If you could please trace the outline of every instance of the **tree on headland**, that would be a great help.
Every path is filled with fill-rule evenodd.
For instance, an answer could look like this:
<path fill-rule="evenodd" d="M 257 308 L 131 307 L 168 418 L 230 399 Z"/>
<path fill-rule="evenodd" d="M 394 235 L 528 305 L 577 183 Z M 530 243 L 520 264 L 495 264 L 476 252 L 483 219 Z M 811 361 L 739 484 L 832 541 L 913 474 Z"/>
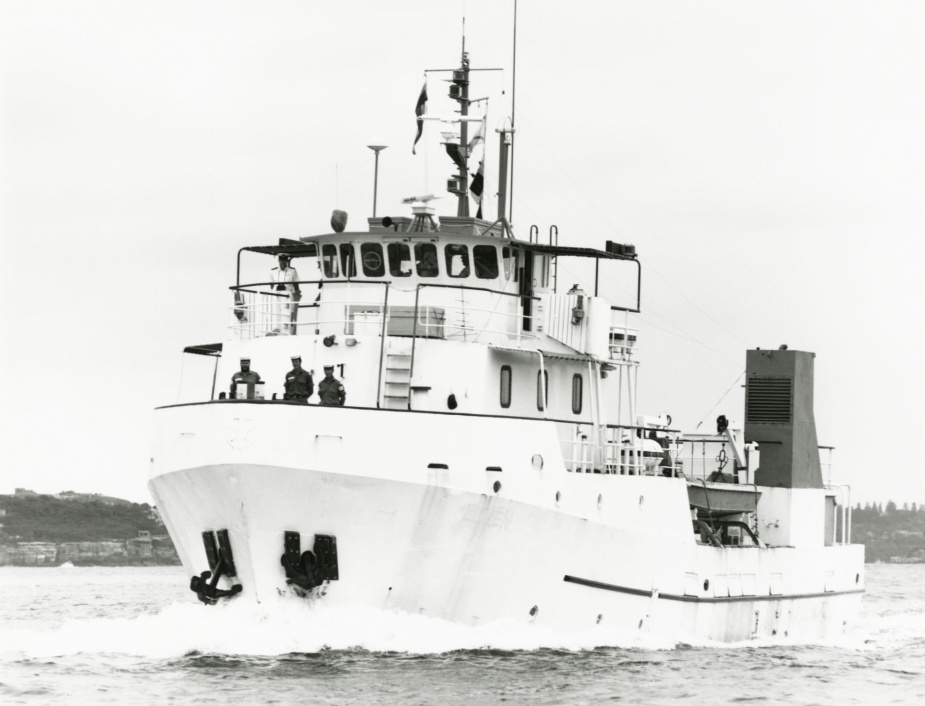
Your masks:
<path fill-rule="evenodd" d="M 866 545 L 866 561 L 925 561 L 925 505 L 920 506 L 916 503 L 904 503 L 901 509 L 890 499 L 884 509 L 881 503 L 866 503 L 863 508 L 859 502 L 852 510 L 852 541 Z"/>
<path fill-rule="evenodd" d="M 78 502 L 48 495 L 30 495 L 0 496 L 0 505 L 6 512 L 0 532 L 0 540 L 65 542 L 76 541 L 82 542 L 132 539 L 138 536 L 138 531 L 147 531 L 154 535 L 166 534 L 166 529 L 156 518 L 148 504 L 139 504 L 123 501 L 119 504 L 105 502 L 93 498 Z"/>

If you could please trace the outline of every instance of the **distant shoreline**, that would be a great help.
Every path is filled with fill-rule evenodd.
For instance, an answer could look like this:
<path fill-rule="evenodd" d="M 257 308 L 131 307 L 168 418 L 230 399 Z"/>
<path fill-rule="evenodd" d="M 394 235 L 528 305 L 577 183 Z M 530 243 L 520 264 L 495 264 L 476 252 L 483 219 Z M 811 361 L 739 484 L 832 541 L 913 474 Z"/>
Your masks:
<path fill-rule="evenodd" d="M 177 559 L 164 558 L 153 560 L 109 561 L 72 561 L 36 563 L 12 562 L 0 562 L 0 568 L 12 567 L 21 568 L 48 568 L 53 569 L 68 565 L 75 568 L 98 567 L 137 567 L 182 566 L 181 562 Z"/>

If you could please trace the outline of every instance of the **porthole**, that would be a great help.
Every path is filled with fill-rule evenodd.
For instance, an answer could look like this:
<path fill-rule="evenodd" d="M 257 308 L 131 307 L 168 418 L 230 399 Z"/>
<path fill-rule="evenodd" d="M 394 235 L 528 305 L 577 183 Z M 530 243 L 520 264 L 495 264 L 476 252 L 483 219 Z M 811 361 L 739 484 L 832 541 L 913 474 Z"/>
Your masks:
<path fill-rule="evenodd" d="M 538 611 L 538 606 L 535 605 L 530 609 L 529 614 L 531 617 L 535 617 L 537 615 Z"/>
<path fill-rule="evenodd" d="M 512 373 L 511 365 L 504 365 L 501 367 L 500 382 L 500 406 L 503 408 L 509 408 L 511 405 L 511 395 Z"/>
<path fill-rule="evenodd" d="M 572 412 L 575 414 L 580 414 L 582 410 L 582 400 L 583 396 L 582 392 L 582 376 L 579 374 L 574 374 L 572 382 Z"/>
<path fill-rule="evenodd" d="M 856 574 L 856 578 L 855 581 L 857 585 L 859 582 L 859 578 L 860 578 L 859 574 L 860 573 Z"/>
<path fill-rule="evenodd" d="M 561 498 L 561 494 L 558 490 L 555 495 L 555 501 L 557 505 L 560 503 Z"/>
<path fill-rule="evenodd" d="M 641 495 L 639 498 L 639 505 L 641 508 L 644 504 L 645 500 L 644 501 L 644 496 Z"/>
<path fill-rule="evenodd" d="M 602 620 L 603 616 L 602 614 L 598 614 L 596 620 L 596 624 L 600 624 Z"/>
<path fill-rule="evenodd" d="M 495 481 L 493 485 L 493 490 L 496 494 L 500 491 L 502 486 L 501 485 L 500 481 Z"/>
<path fill-rule="evenodd" d="M 549 397 L 548 393 L 549 383 L 549 379 L 548 370 L 537 371 L 537 407 L 538 411 L 545 412 L 548 408 L 548 401 Z"/>
<path fill-rule="evenodd" d="M 705 579 L 703 585 L 703 590 L 708 592 L 710 584 L 709 579 Z"/>
<path fill-rule="evenodd" d="M 601 494 L 599 494 L 597 498 L 597 505 L 598 509 L 602 509 L 602 503 L 603 499 Z"/>
<path fill-rule="evenodd" d="M 534 468 L 538 470 L 542 470 L 544 464 L 542 456 L 538 454 L 534 454 L 532 458 L 532 464 Z"/>

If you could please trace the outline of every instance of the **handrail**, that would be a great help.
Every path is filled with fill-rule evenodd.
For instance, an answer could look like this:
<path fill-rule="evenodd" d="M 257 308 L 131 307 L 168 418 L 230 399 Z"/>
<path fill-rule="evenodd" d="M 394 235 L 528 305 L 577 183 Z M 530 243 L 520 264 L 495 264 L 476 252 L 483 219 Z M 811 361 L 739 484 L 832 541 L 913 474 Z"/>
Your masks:
<path fill-rule="evenodd" d="M 383 305 L 383 309 L 381 325 L 380 344 L 380 353 L 379 368 L 377 380 L 377 389 L 376 402 L 377 408 L 381 408 L 382 382 L 382 378 L 385 342 L 387 335 L 388 307 L 388 299 L 389 287 L 386 287 Z"/>
<path fill-rule="evenodd" d="M 420 294 L 422 289 L 427 287 L 466 290 L 483 291 L 495 294 L 514 297 L 521 299 L 528 298 L 539 301 L 539 297 L 526 297 L 518 293 L 505 292 L 487 288 L 479 287 L 472 287 L 465 285 L 454 285 L 435 283 L 419 283 L 415 286 L 414 318 L 412 328 L 412 344 L 409 377 L 413 379 L 416 347 L 420 302 Z M 411 399 L 409 395 L 408 407 L 409 411 L 411 407 Z"/>
<path fill-rule="evenodd" d="M 249 283 L 245 284 L 229 286 L 229 289 L 233 291 L 246 291 L 244 287 L 275 286 L 281 284 L 287 285 L 318 284 L 322 285 L 327 284 L 335 284 L 342 283 L 385 286 L 393 284 L 392 280 L 373 281 L 350 279 L 320 279 L 316 280 L 301 280 L 282 283 L 274 281 Z M 254 293 L 272 293 L 255 291 Z"/>
<path fill-rule="evenodd" d="M 522 299 L 528 298 L 537 301 L 541 299 L 537 296 L 530 296 L 512 292 L 508 292 L 482 287 L 474 287 L 466 285 L 459 285 L 435 283 L 419 283 L 416 287 L 421 288 L 429 287 L 434 288 L 442 288 L 481 291 Z"/>
<path fill-rule="evenodd" d="M 410 388 L 410 382 L 414 376 L 414 368 L 415 354 L 417 335 L 417 326 L 419 314 L 419 298 L 422 285 L 418 284 L 415 290 L 415 295 L 414 314 L 412 326 L 412 340 L 411 357 L 409 365 L 409 390 Z M 409 412 L 411 408 L 411 395 L 409 391 L 408 405 Z"/>

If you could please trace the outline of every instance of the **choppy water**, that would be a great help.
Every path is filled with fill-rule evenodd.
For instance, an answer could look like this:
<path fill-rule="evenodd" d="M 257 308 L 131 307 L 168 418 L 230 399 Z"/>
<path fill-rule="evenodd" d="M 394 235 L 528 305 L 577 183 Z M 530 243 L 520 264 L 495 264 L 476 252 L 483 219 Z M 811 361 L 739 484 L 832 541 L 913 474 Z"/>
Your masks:
<path fill-rule="evenodd" d="M 544 704 L 598 704 L 606 701 L 639 704 L 697 703 L 822 704 L 925 704 L 925 566 L 868 566 L 867 590 L 859 623 L 852 635 L 827 644 L 678 645 L 596 630 L 561 634 L 523 625 L 458 626 L 425 617 L 372 611 L 345 613 L 294 601 L 285 614 L 267 615 L 243 602 L 208 608 L 196 603 L 181 569 L 0 568 L 0 704 L 146 703 L 431 704 L 539 703 Z"/>

